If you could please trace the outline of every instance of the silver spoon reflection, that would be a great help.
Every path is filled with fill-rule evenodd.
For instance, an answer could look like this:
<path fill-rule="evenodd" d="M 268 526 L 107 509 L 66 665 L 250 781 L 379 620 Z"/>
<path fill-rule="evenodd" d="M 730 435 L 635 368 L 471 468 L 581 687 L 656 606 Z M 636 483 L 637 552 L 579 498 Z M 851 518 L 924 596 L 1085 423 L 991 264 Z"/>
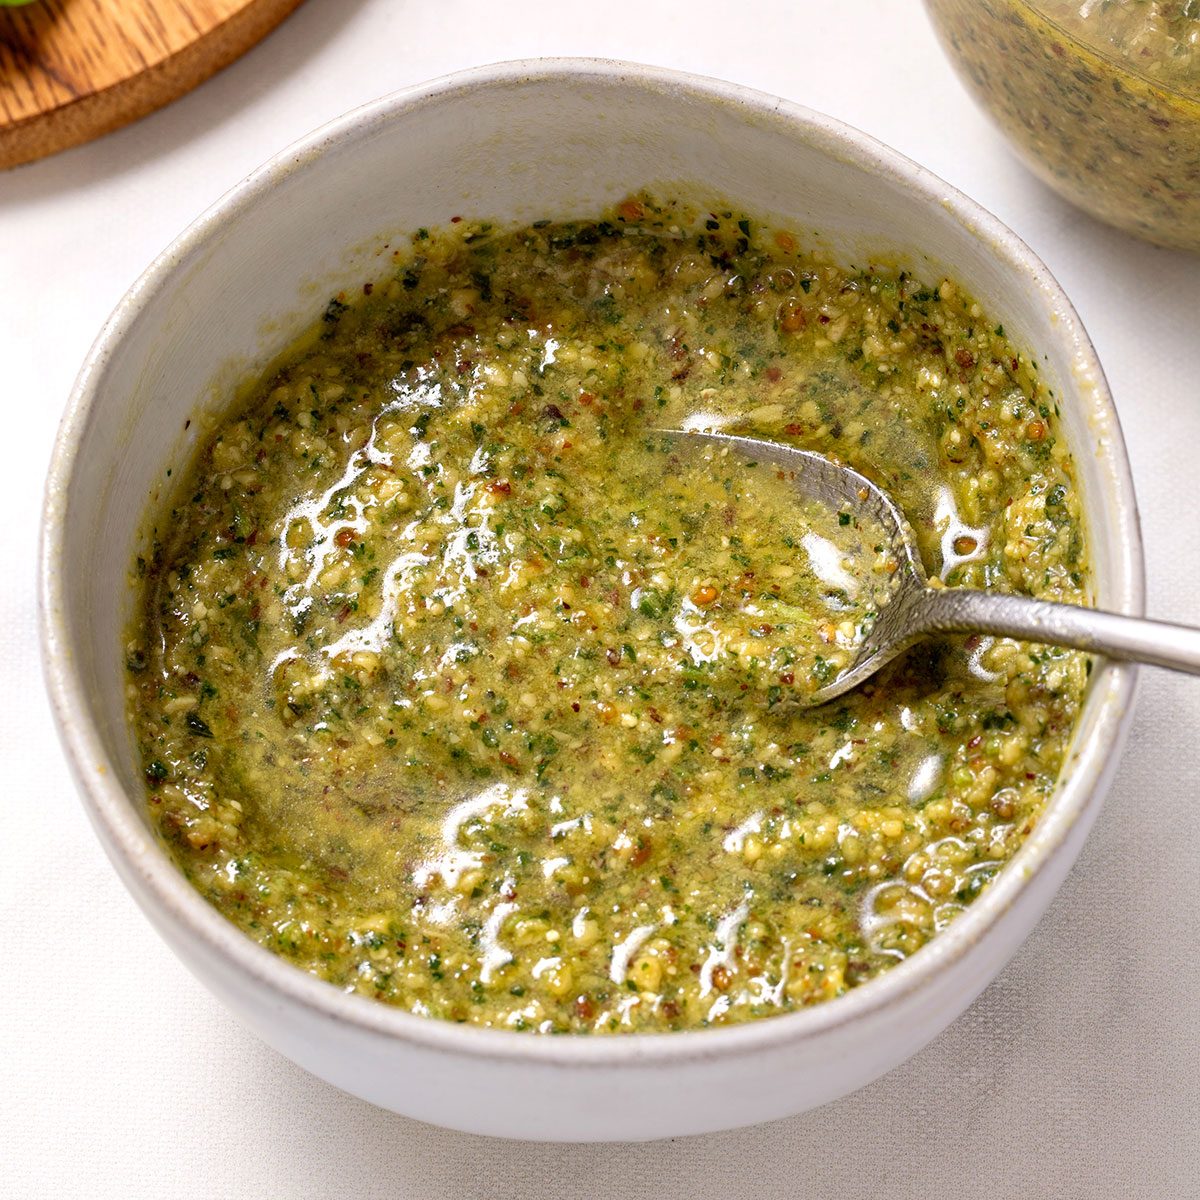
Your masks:
<path fill-rule="evenodd" d="M 759 439 L 717 433 L 663 430 L 663 434 L 679 443 L 722 448 L 749 461 L 772 464 L 782 470 L 799 493 L 838 512 L 851 511 L 887 536 L 898 568 L 890 593 L 880 601 L 874 622 L 849 665 L 829 683 L 795 700 L 809 707 L 826 703 L 858 686 L 907 649 L 927 636 L 946 633 L 973 633 L 1014 638 L 1028 642 L 1069 647 L 1114 659 L 1142 662 L 1200 675 L 1200 629 L 998 592 L 936 586 L 928 580 L 911 526 L 891 498 L 864 475 L 817 453 Z"/>

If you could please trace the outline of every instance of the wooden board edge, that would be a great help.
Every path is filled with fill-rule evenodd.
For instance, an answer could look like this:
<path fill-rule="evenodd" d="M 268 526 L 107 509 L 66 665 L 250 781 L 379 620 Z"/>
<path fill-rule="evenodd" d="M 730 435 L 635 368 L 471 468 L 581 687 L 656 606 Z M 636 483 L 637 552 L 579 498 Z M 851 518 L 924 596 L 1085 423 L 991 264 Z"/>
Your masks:
<path fill-rule="evenodd" d="M 199 85 L 246 53 L 297 8 L 304 0 L 256 0 L 174 54 L 142 72 L 102 90 L 72 100 L 50 111 L 33 115 L 0 131 L 0 169 L 10 168 L 44 158 L 119 129 L 163 107 Z"/>

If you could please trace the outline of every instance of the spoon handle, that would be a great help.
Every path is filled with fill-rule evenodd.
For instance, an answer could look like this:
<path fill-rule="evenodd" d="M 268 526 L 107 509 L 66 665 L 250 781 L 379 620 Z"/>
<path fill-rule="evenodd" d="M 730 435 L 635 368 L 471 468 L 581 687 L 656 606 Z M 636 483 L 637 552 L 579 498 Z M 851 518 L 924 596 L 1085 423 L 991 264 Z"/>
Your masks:
<path fill-rule="evenodd" d="M 1113 659 L 1140 662 L 1200 675 L 1200 629 L 1183 625 L 1115 614 L 1101 610 L 970 589 L 928 589 L 914 607 L 912 618 L 923 633 L 970 632 L 1015 638 L 1034 643 L 1065 646 L 1106 656 Z"/>

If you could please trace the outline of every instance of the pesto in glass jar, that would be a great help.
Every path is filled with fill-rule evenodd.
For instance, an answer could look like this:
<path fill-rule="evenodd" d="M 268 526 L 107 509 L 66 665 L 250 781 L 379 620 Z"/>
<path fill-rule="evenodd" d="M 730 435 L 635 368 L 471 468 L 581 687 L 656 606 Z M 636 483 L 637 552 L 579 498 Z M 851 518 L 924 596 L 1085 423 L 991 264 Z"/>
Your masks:
<path fill-rule="evenodd" d="M 938 31 L 964 81 L 1037 174 L 1076 205 L 1100 219 L 1155 243 L 1200 251 L 1200 0 L 925 0 Z"/>

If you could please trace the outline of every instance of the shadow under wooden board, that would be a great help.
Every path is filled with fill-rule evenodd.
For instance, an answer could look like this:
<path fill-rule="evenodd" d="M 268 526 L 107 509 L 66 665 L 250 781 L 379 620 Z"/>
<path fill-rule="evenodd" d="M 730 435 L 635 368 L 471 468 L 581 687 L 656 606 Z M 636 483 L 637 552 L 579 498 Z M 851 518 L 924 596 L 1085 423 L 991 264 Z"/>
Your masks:
<path fill-rule="evenodd" d="M 42 0 L 19 8 L 0 7 L 0 168 L 10 167 L 52 154 L 116 129 L 169 103 L 239 57 L 299 6 L 302 0 Z"/>

